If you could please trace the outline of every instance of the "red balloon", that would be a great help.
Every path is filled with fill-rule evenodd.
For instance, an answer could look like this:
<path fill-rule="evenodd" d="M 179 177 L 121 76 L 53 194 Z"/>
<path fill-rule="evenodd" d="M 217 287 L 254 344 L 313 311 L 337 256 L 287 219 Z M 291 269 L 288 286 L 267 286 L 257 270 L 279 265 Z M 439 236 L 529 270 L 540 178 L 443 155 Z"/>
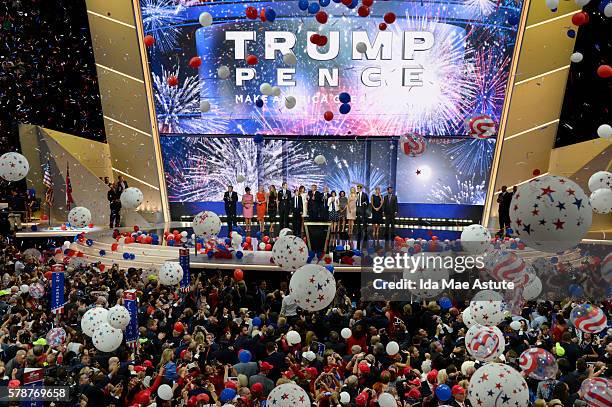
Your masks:
<path fill-rule="evenodd" d="M 135 225 L 133 227 L 134 232 L 138 232 L 139 230 L 139 226 Z"/>
<path fill-rule="evenodd" d="M 373 0 L 362 0 L 362 5 L 367 7 L 371 7 L 373 4 Z"/>
<path fill-rule="evenodd" d="M 179 332 L 183 332 L 184 329 L 184 325 L 180 322 L 176 322 L 173 327 L 173 330 Z"/>
<path fill-rule="evenodd" d="M 319 22 L 321 24 L 325 24 L 328 20 L 328 14 L 324 11 L 320 11 L 316 13 L 315 17 L 318 23 Z"/>
<path fill-rule="evenodd" d="M 328 41 L 328 38 L 324 35 L 319 35 L 317 45 L 322 47 L 326 45 Z"/>
<path fill-rule="evenodd" d="M 98 267 L 101 272 L 103 272 L 105 269 L 105 265 L 103 264 L 99 264 L 99 266 Z"/>
<path fill-rule="evenodd" d="M 172 234 L 176 235 L 181 233 L 179 231 L 175 229 L 175 230 L 172 231 Z"/>
<path fill-rule="evenodd" d="M 234 272 L 234 279 L 238 281 L 242 281 L 244 276 L 244 274 L 242 270 L 240 269 L 235 269 Z"/>
<path fill-rule="evenodd" d="M 257 19 L 258 13 L 256 8 L 251 6 L 250 6 L 246 8 L 246 16 L 247 18 L 252 20 Z"/>
<path fill-rule="evenodd" d="M 62 224 L 60 227 L 61 230 L 66 230 L 67 229 L 66 225 Z"/>
<path fill-rule="evenodd" d="M 258 58 L 254 55 L 248 55 L 246 59 L 247 64 L 250 65 L 256 65 L 258 62 Z"/>
<path fill-rule="evenodd" d="M 311 43 L 317 45 L 319 41 L 319 37 L 321 37 L 317 34 L 312 34 L 309 39 Z"/>
<path fill-rule="evenodd" d="M 384 31 L 387 29 L 387 24 L 383 22 L 379 24 L 379 30 Z"/>
<path fill-rule="evenodd" d="M 195 56 L 190 59 L 189 64 L 190 67 L 196 69 L 200 67 L 202 63 L 202 61 L 200 57 L 199 56 Z"/>
<path fill-rule="evenodd" d="M 155 38 L 151 35 L 146 35 L 144 38 L 144 44 L 148 47 L 149 47 L 153 46 L 155 42 Z"/>
<path fill-rule="evenodd" d="M 111 245 L 111 249 L 112 251 L 116 251 L 118 248 L 118 243 L 114 243 Z"/>
<path fill-rule="evenodd" d="M 253 239 L 249 236 L 248 235 L 245 239 L 245 242 L 248 244 L 250 244 L 252 240 Z"/>
<path fill-rule="evenodd" d="M 179 81 L 178 82 L 178 78 L 176 76 L 172 75 L 173 76 L 169 76 L 167 80 L 168 85 L 172 87 L 177 86 Z"/>
<path fill-rule="evenodd" d="M 261 9 L 260 14 L 260 19 L 262 22 L 266 22 L 267 20 L 265 16 L 265 9 Z"/>
<path fill-rule="evenodd" d="M 612 67 L 611 67 L 608 65 L 600 65 L 597 70 L 597 75 L 602 78 L 608 78 L 612 76 Z"/>
<path fill-rule="evenodd" d="M 342 4 L 344 4 L 346 6 L 350 6 L 352 4 L 352 0 L 341 0 Z"/>
<path fill-rule="evenodd" d="M 572 17 L 572 23 L 577 26 L 580 26 L 588 23 L 589 21 L 589 14 L 583 11 L 582 11 L 575 13 Z"/>
<path fill-rule="evenodd" d="M 147 236 L 146 238 L 146 242 L 147 244 L 151 244 L 153 240 L 154 239 L 150 236 Z"/>
<path fill-rule="evenodd" d="M 327 121 L 331 121 L 333 118 L 334 117 L 333 112 L 329 111 L 326 111 L 324 114 L 324 119 Z"/>
<path fill-rule="evenodd" d="M 396 17 L 395 13 L 389 12 L 384 15 L 384 20 L 387 24 L 391 24 L 395 22 L 396 18 Z"/>
<path fill-rule="evenodd" d="M 48 216 L 46 214 L 42 214 L 44 215 L 41 215 L 41 220 L 48 220 Z"/>
<path fill-rule="evenodd" d="M 93 228 L 94 226 L 94 224 L 93 223 L 89 223 L 88 226 L 89 228 Z"/>
<path fill-rule="evenodd" d="M 539 176 L 541 173 L 542 172 L 538 169 L 534 169 L 532 173 L 534 177 L 535 176 Z"/>
<path fill-rule="evenodd" d="M 262 240 L 264 243 L 268 243 L 270 239 L 269 236 L 264 236 L 262 239 Z"/>
<path fill-rule="evenodd" d="M 272 245 L 268 243 L 268 244 L 265 245 L 265 251 L 271 251 L 272 249 Z"/>
<path fill-rule="evenodd" d="M 434 235 L 433 237 L 432 235 L 432 240 L 435 241 L 437 241 L 439 238 L 438 237 Z"/>
<path fill-rule="evenodd" d="M 77 251 L 76 257 L 83 257 L 84 255 L 83 253 L 79 251 L 78 253 Z"/>
<path fill-rule="evenodd" d="M 361 17 L 365 17 L 369 16 L 370 12 L 370 11 L 369 7 L 363 5 L 358 8 L 358 15 Z"/>

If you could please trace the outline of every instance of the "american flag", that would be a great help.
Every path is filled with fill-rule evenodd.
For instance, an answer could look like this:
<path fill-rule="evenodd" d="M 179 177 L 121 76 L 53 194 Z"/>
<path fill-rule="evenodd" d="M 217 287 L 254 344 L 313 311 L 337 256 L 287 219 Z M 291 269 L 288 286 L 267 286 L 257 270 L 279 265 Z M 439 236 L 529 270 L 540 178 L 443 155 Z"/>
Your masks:
<path fill-rule="evenodd" d="M 53 204 L 54 196 L 53 183 L 50 172 L 50 166 L 48 161 L 44 166 L 44 170 L 43 183 L 46 188 L 45 198 L 45 202 L 50 208 Z"/>
<path fill-rule="evenodd" d="M 65 184 L 66 182 L 66 206 L 67 210 L 71 210 L 71 206 L 74 202 L 72 195 L 72 188 L 70 180 L 69 169 L 68 165 L 67 163 L 66 179 Z"/>

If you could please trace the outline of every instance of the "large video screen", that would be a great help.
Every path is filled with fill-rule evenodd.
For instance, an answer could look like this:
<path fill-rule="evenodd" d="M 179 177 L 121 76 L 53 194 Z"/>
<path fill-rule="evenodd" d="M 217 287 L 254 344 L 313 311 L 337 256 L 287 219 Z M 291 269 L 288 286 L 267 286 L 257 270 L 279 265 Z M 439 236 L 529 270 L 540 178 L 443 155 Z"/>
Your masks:
<path fill-rule="evenodd" d="M 366 18 L 358 15 L 361 2 L 354 0 L 348 7 L 339 1 L 319 0 L 329 18 L 323 25 L 308 11 L 300 10 L 300 1 L 256 2 L 250 1 L 140 0 L 145 32 L 156 40 L 148 51 L 153 78 L 157 118 L 161 133 L 306 136 L 396 136 L 412 131 L 431 136 L 466 135 L 466 121 L 476 116 L 486 116 L 499 123 L 522 4 L 521 0 L 403 1 L 375 1 Z M 272 9 L 276 17 L 273 22 L 246 18 L 247 7 L 255 7 L 258 15 Z M 350 111 L 341 107 L 339 96 L 343 91 L 350 95 Z M 202 13 L 211 13 L 212 24 L 204 27 L 198 22 Z M 313 34 L 326 37 L 327 44 L 321 47 L 311 42 Z M 190 59 L 199 55 L 202 63 L 197 69 L 189 65 Z M 270 94 L 270 88 L 263 84 L 280 87 L 280 94 Z M 381 30 L 385 17 L 396 20 Z M 327 111 L 334 115 L 330 120 L 325 119 Z"/>

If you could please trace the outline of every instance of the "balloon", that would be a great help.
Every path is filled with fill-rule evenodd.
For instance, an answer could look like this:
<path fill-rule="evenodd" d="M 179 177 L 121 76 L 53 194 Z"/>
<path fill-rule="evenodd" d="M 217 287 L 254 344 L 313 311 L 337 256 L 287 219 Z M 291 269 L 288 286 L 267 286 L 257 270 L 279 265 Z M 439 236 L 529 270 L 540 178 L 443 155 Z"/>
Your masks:
<path fill-rule="evenodd" d="M 166 261 L 161 267 L 159 271 L 159 283 L 163 285 L 167 285 L 172 286 L 178 284 L 181 280 L 183 276 L 183 270 L 178 262 L 174 262 Z"/>
<path fill-rule="evenodd" d="M 532 348 L 524 351 L 519 358 L 519 365 L 523 373 L 534 379 L 539 380 L 555 379 L 558 371 L 558 365 L 555 357 L 549 352 L 540 348 Z"/>
<path fill-rule="evenodd" d="M 594 212 L 601 214 L 609 214 L 612 210 L 612 189 L 608 188 L 600 188 L 591 193 L 589 200 Z"/>
<path fill-rule="evenodd" d="M 9 152 L 0 156 L 0 177 L 7 181 L 12 182 L 18 181 L 26 177 L 29 171 L 29 162 L 24 155 L 14 152 Z"/>
<path fill-rule="evenodd" d="M 386 346 L 386 351 L 388 355 L 396 355 L 399 351 L 400 350 L 399 345 L 398 343 L 394 341 L 390 341 Z"/>
<path fill-rule="evenodd" d="M 225 79 L 229 78 L 230 74 L 230 70 L 228 66 L 222 65 L 217 70 L 217 74 L 220 79 Z"/>
<path fill-rule="evenodd" d="M 130 209 L 137 208 L 143 201 L 143 194 L 140 189 L 133 187 L 129 187 L 123 191 L 120 197 L 121 203 L 123 207 Z"/>
<path fill-rule="evenodd" d="M 351 108 L 350 104 L 346 103 L 345 103 L 340 106 L 339 111 L 342 114 L 347 114 L 350 112 Z"/>
<path fill-rule="evenodd" d="M 380 407 L 397 407 L 397 403 L 394 397 L 389 393 L 384 393 L 380 394 L 378 398 L 378 403 Z"/>
<path fill-rule="evenodd" d="M 250 351 L 244 349 L 240 351 L 238 355 L 239 361 L 242 363 L 247 363 L 251 361 L 252 357 Z"/>
<path fill-rule="evenodd" d="M 220 401 L 222 402 L 229 401 L 233 400 L 236 396 L 237 393 L 235 389 L 231 388 L 224 388 L 219 396 Z"/>
<path fill-rule="evenodd" d="M 576 246 L 586 234 L 590 227 L 592 219 L 592 212 L 589 201 L 583 190 L 574 182 L 566 178 L 552 175 L 548 175 L 533 180 L 518 187 L 518 191 L 513 195 L 510 214 L 512 228 L 521 239 L 523 243 L 534 249 L 549 252 L 559 252 Z"/>
<path fill-rule="evenodd" d="M 582 383 L 579 393 L 583 395 L 582 398 L 587 402 L 589 406 L 596 407 L 612 406 L 612 391 L 610 390 L 612 387 L 612 380 L 606 378 L 594 377 L 593 378 L 587 379 Z"/>
<path fill-rule="evenodd" d="M 612 17 L 612 2 L 609 2 L 604 8 L 604 15 L 608 18 Z"/>
<path fill-rule="evenodd" d="M 586 5 L 591 1 L 589 0 L 575 0 L 576 5 L 580 7 L 584 7 Z"/>
<path fill-rule="evenodd" d="M 523 288 L 523 292 L 522 294 L 524 299 L 528 301 L 535 300 L 541 293 L 543 288 L 542 283 L 540 279 L 537 275 L 533 274 L 529 274 L 529 279 L 527 283 Z"/>
<path fill-rule="evenodd" d="M 293 109 L 296 105 L 296 98 L 293 96 L 287 96 L 285 99 L 285 107 L 288 109 Z"/>
<path fill-rule="evenodd" d="M 213 18 L 211 14 L 207 12 L 204 12 L 200 14 L 199 19 L 198 19 L 200 24 L 204 27 L 207 27 L 213 24 Z"/>
<path fill-rule="evenodd" d="M 364 54 L 367 52 L 367 45 L 363 42 L 358 42 L 355 47 L 355 48 L 359 53 Z"/>
<path fill-rule="evenodd" d="M 209 111 L 211 106 L 209 101 L 204 100 L 200 102 L 200 111 L 203 113 L 205 113 Z"/>
<path fill-rule="evenodd" d="M 264 95 L 268 95 L 268 96 L 272 95 L 272 86 L 268 83 L 262 83 L 260 86 L 260 92 Z"/>
<path fill-rule="evenodd" d="M 493 118 L 488 115 L 485 114 L 472 117 L 467 120 L 465 124 L 467 133 L 472 137 L 476 139 L 485 139 L 495 135 L 496 129 L 496 124 Z"/>
<path fill-rule="evenodd" d="M 39 299 L 43 297 L 45 293 L 45 289 L 43 285 L 42 284 L 37 282 L 38 283 L 31 284 L 29 287 L 28 291 L 30 296 L 36 299 Z"/>
<path fill-rule="evenodd" d="M 91 222 L 91 212 L 87 208 L 83 207 L 76 207 L 69 211 L 68 217 L 68 221 L 72 226 L 80 228 L 84 227 Z"/>
<path fill-rule="evenodd" d="M 570 57 L 571 62 L 578 63 L 582 61 L 583 59 L 583 54 L 579 52 L 574 52 Z"/>
<path fill-rule="evenodd" d="M 474 357 L 474 359 L 487 362 L 495 359 L 504 353 L 505 345 L 505 340 L 502 332 L 496 326 L 490 327 L 476 324 L 469 329 L 465 336 L 465 342 L 468 353 Z"/>
<path fill-rule="evenodd" d="M 439 305 L 444 309 L 450 309 L 452 306 L 452 301 L 447 297 L 443 297 L 438 300 Z"/>
<path fill-rule="evenodd" d="M 462 315 L 463 323 L 469 328 L 476 323 L 472 318 L 470 309 L 468 306 L 462 313 Z"/>
<path fill-rule="evenodd" d="M 20 286 L 20 292 L 23 293 L 29 293 L 29 286 L 26 284 L 24 284 Z"/>
<path fill-rule="evenodd" d="M 462 232 L 460 238 L 462 249 L 471 254 L 483 254 L 490 246 L 491 235 L 488 229 L 481 225 L 477 224 L 472 224 L 472 225 L 465 227 Z"/>
<path fill-rule="evenodd" d="M 221 227 L 221 221 L 218 215 L 213 212 L 209 211 L 202 211 L 196 215 L 193 219 L 192 226 L 195 234 L 199 237 L 213 237 L 217 235 L 220 231 Z"/>
<path fill-rule="evenodd" d="M 292 382 L 290 383 L 284 383 L 275 387 L 269 394 L 266 403 L 267 406 L 284 407 L 310 407 L 311 401 L 306 391 L 296 384 Z"/>
<path fill-rule="evenodd" d="M 303 309 L 309 311 L 318 311 L 323 309 L 329 305 L 334 299 L 336 292 L 336 282 L 334 276 L 326 269 L 323 266 L 315 264 L 306 264 L 301 267 L 292 275 L 289 286 L 289 290 L 297 305 Z"/>
<path fill-rule="evenodd" d="M 600 332 L 607 327 L 607 319 L 605 314 L 601 309 L 590 304 L 579 304 L 573 308 L 570 314 L 570 320 L 575 327 L 580 331 L 593 334 Z"/>
<path fill-rule="evenodd" d="M 275 264 L 285 270 L 296 270 L 307 263 L 308 255 L 308 249 L 303 240 L 298 237 L 286 235 L 286 236 L 281 237 L 277 240 L 272 249 L 272 257 L 274 260 Z"/>
<path fill-rule="evenodd" d="M 289 52 L 285 54 L 283 54 L 283 62 L 287 65 L 291 66 L 295 66 L 297 64 L 297 60 L 295 55 L 293 52 Z"/>
<path fill-rule="evenodd" d="M 607 171 L 598 171 L 589 178 L 588 185 L 590 192 L 594 192 L 599 189 L 604 188 L 612 188 L 612 173 Z"/>
<path fill-rule="evenodd" d="M 314 159 L 315 164 L 321 165 L 327 162 L 325 156 L 321 155 L 316 155 Z"/>
<path fill-rule="evenodd" d="M 521 326 L 521 324 L 519 320 L 515 320 L 510 323 L 510 327 L 514 330 L 516 331 L 520 330 Z"/>
<path fill-rule="evenodd" d="M 502 251 L 496 250 L 486 254 L 485 260 L 485 268 L 490 275 L 497 281 L 502 281 L 513 282 L 516 287 L 524 287 L 527 283 L 529 279 L 525 262 L 518 255 L 511 251 Z"/>
<path fill-rule="evenodd" d="M 234 272 L 234 279 L 237 281 L 242 281 L 244 277 L 244 275 L 243 271 L 239 269 L 235 269 Z"/>
<path fill-rule="evenodd" d="M 385 31 L 387 28 L 387 24 L 383 22 L 379 23 L 379 30 L 381 31 Z"/>
<path fill-rule="evenodd" d="M 52 347 L 58 346 L 62 344 L 65 340 L 67 335 L 64 329 L 59 327 L 54 328 L 50 329 L 45 338 L 46 338 L 48 344 Z"/>
<path fill-rule="evenodd" d="M 358 15 L 362 17 L 366 17 L 370 14 L 370 10 L 369 7 L 363 5 L 358 8 Z"/>
<path fill-rule="evenodd" d="M 276 19 L 276 13 L 274 9 L 270 8 L 266 8 L 264 14 L 267 21 L 272 22 Z"/>
<path fill-rule="evenodd" d="M 529 399 L 529 393 L 527 385 L 524 379 L 518 371 L 507 365 L 498 363 L 488 363 L 476 370 L 469 382 L 468 393 L 468 398 L 473 406 L 490 406 L 501 405 L 503 399 L 503 403 L 509 406 L 527 406 Z"/>
<path fill-rule="evenodd" d="M 252 66 L 257 64 L 258 63 L 258 59 L 257 56 L 253 55 L 247 55 L 246 60 L 247 64 Z"/>
<path fill-rule="evenodd" d="M 143 39 L 145 46 L 150 47 L 154 45 L 155 41 L 154 37 L 151 35 L 146 35 Z"/>
<path fill-rule="evenodd" d="M 117 304 L 109 309 L 107 318 L 108 324 L 114 328 L 123 330 L 129 325 L 131 317 L 129 311 L 125 306 Z"/>
<path fill-rule="evenodd" d="M 343 404 L 348 404 L 350 401 L 350 395 L 348 392 L 344 391 L 340 393 L 340 402 Z"/>
<path fill-rule="evenodd" d="M 254 317 L 252 321 L 252 325 L 254 326 L 261 327 L 262 323 L 262 321 L 260 317 Z"/>
<path fill-rule="evenodd" d="M 327 13 L 323 11 L 320 11 L 316 13 L 315 17 L 318 23 L 323 24 L 327 23 L 328 19 L 328 17 Z"/>
<path fill-rule="evenodd" d="M 341 330 L 341 337 L 345 339 L 347 339 L 351 337 L 352 336 L 352 332 L 350 328 L 346 327 Z"/>
<path fill-rule="evenodd" d="M 273 86 L 272 89 L 272 95 L 276 97 L 279 97 L 281 95 L 281 91 L 280 87 L 276 86 Z"/>
<path fill-rule="evenodd" d="M 289 345 L 295 345 L 300 343 L 302 339 L 300 335 L 297 331 L 292 330 L 287 332 L 286 337 L 287 341 Z"/>
<path fill-rule="evenodd" d="M 257 19 L 258 13 L 257 14 L 257 9 L 254 7 L 250 6 L 246 8 L 245 13 L 245 14 L 247 18 L 252 20 Z"/>
<path fill-rule="evenodd" d="M 95 347 L 102 352 L 111 352 L 115 350 L 120 346 L 123 339 L 123 332 L 119 329 L 114 328 L 106 323 L 104 323 L 96 328 L 92 336 L 92 341 Z"/>
<path fill-rule="evenodd" d="M 385 14 L 383 18 L 385 22 L 385 23 L 390 24 L 394 23 L 396 19 L 396 17 L 395 13 L 391 12 L 389 12 Z"/>
<path fill-rule="evenodd" d="M 81 329 L 84 334 L 91 337 L 93 334 L 95 329 L 104 324 L 107 324 L 108 316 L 108 310 L 102 307 L 95 307 L 88 310 L 83 316 L 81 320 Z"/>
<path fill-rule="evenodd" d="M 573 24 L 579 26 L 583 25 L 589 22 L 589 14 L 583 11 L 581 11 L 574 14 L 571 19 Z"/>
<path fill-rule="evenodd" d="M 600 78 L 604 78 L 604 79 L 608 78 L 612 76 L 612 67 L 608 65 L 600 65 L 597 69 L 597 74 Z"/>
<path fill-rule="evenodd" d="M 442 401 L 446 401 L 450 399 L 451 397 L 451 390 L 449 386 L 445 384 L 441 384 L 437 386 L 435 390 L 435 394 L 438 399 Z"/>
<path fill-rule="evenodd" d="M 416 157 L 422 155 L 425 151 L 427 146 L 426 141 L 424 137 L 416 133 L 408 133 L 400 137 L 400 142 L 401 150 L 404 154 L 409 156 Z"/>
<path fill-rule="evenodd" d="M 324 119 L 327 121 L 331 121 L 333 118 L 333 112 L 329 111 L 326 111 L 324 114 Z"/>
<path fill-rule="evenodd" d="M 470 303 L 470 314 L 474 322 L 486 326 L 495 326 L 504 320 L 504 311 L 503 297 L 499 293 L 489 290 L 482 290 L 474 296 Z"/>
<path fill-rule="evenodd" d="M 351 102 L 351 98 L 350 94 L 346 92 L 343 92 L 339 94 L 339 101 L 344 104 L 349 103 Z"/>
<path fill-rule="evenodd" d="M 173 396 L 173 392 L 171 387 L 167 384 L 163 384 L 158 387 L 157 392 L 158 396 L 163 400 L 167 400 L 165 401 L 171 400 Z"/>

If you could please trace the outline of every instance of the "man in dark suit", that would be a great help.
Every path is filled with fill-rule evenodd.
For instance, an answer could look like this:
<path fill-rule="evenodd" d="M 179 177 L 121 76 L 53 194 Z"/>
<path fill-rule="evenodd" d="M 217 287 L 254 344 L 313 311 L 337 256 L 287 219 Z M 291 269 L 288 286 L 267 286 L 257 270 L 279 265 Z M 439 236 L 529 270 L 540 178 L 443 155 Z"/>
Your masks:
<path fill-rule="evenodd" d="M 328 199 L 330 196 L 329 189 L 326 185 L 323 189 L 322 198 L 322 205 L 320 209 L 320 213 L 319 217 L 321 220 L 328 221 L 329 219 L 329 212 Z"/>
<path fill-rule="evenodd" d="M 395 228 L 396 218 L 398 210 L 397 196 L 393 194 L 393 189 L 390 185 L 387 189 L 387 194 L 384 198 L 383 203 L 383 212 L 385 220 L 385 240 L 388 241 L 392 239 L 395 233 Z"/>
<path fill-rule="evenodd" d="M 322 211 L 323 199 L 322 194 L 317 189 L 317 185 L 313 184 L 311 187 L 311 191 L 308 192 L 308 199 L 307 206 L 308 212 L 307 212 L 309 220 L 320 220 L 321 218 L 320 216 Z"/>
<path fill-rule="evenodd" d="M 110 207 L 110 211 L 109 228 L 118 227 L 120 226 L 121 215 L 121 210 L 122 206 L 120 198 L 121 194 L 119 182 L 118 180 L 116 183 L 112 184 L 107 194 L 107 198 L 109 202 Z"/>
<path fill-rule="evenodd" d="M 361 243 L 362 239 L 366 241 L 367 246 L 367 222 L 368 218 L 367 213 L 367 209 L 370 204 L 368 195 L 363 191 L 363 185 L 357 185 L 356 213 L 357 221 L 357 248 L 361 250 Z"/>
<path fill-rule="evenodd" d="M 472 407 L 472 405 L 466 397 L 466 390 L 459 385 L 454 385 L 451 390 L 452 395 L 452 399 L 447 402 L 449 406 L 456 407 Z"/>
<path fill-rule="evenodd" d="M 121 194 L 124 190 L 128 188 L 128 185 L 127 181 L 124 180 L 123 176 L 119 176 L 117 181 L 119 194 Z"/>
<path fill-rule="evenodd" d="M 302 219 L 303 209 L 303 202 L 298 192 L 297 187 L 294 192 L 293 197 L 291 200 L 291 207 L 293 222 L 293 233 L 296 237 L 301 235 L 302 222 L 303 218 Z"/>
<path fill-rule="evenodd" d="M 229 185 L 227 190 L 224 194 L 223 200 L 224 200 L 225 211 L 227 216 L 228 232 L 228 236 L 232 232 L 234 224 L 236 226 L 236 210 L 238 198 L 237 192 L 233 191 L 233 186 Z"/>
<path fill-rule="evenodd" d="M 291 193 L 288 189 L 286 182 L 282 182 L 282 187 L 278 194 L 279 204 L 280 228 L 281 230 L 289 227 L 289 214 L 291 210 Z"/>
<path fill-rule="evenodd" d="M 513 193 L 507 191 L 507 187 L 505 185 L 501 187 L 501 191 L 497 198 L 498 208 L 498 213 L 500 228 L 498 234 L 503 237 L 506 233 L 506 229 L 510 228 L 510 217 L 509 213 L 512 199 Z"/>

